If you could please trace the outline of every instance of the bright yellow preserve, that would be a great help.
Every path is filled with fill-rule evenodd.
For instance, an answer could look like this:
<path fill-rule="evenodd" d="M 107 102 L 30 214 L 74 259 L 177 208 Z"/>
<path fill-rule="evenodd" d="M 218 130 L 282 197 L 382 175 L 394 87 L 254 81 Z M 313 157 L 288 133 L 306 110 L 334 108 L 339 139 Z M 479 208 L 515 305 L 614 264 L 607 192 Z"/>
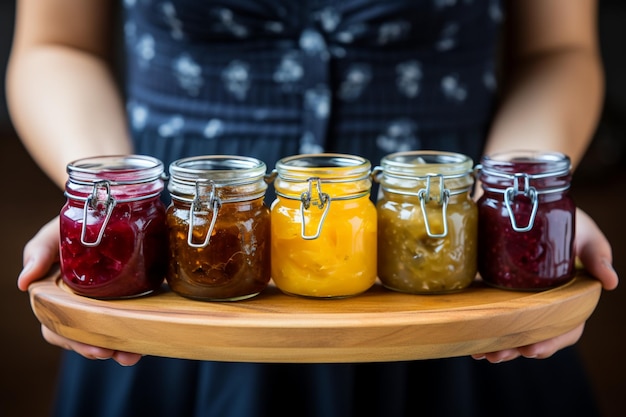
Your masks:
<path fill-rule="evenodd" d="M 277 287 L 285 293 L 310 297 L 328 298 L 352 296 L 364 292 L 374 284 L 376 277 L 377 222 L 375 207 L 369 198 L 371 189 L 370 164 L 366 159 L 350 155 L 332 154 L 294 156 L 280 160 L 277 164 L 275 186 L 277 197 L 271 207 L 271 245 L 272 277 Z"/>

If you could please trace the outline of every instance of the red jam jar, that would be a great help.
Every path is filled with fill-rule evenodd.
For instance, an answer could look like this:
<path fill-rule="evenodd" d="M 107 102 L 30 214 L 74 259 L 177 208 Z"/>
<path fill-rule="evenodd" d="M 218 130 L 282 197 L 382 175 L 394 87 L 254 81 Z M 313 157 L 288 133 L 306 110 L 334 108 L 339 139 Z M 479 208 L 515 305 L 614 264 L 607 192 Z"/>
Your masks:
<path fill-rule="evenodd" d="M 544 290 L 564 284 L 573 278 L 575 270 L 574 240 L 575 230 L 575 204 L 568 192 L 571 181 L 571 163 L 567 156 L 558 152 L 514 151 L 484 156 L 478 170 L 484 193 L 478 201 L 479 215 L 479 247 L 478 268 L 483 281 L 495 287 L 518 290 Z"/>
<path fill-rule="evenodd" d="M 170 179 L 168 186 L 172 202 L 167 211 L 167 220 L 169 232 L 169 269 L 167 280 L 171 289 L 178 294 L 188 298 L 207 301 L 237 301 L 255 296 L 265 289 L 270 280 L 270 212 L 264 201 L 267 185 L 265 181 L 266 165 L 262 161 L 248 157 L 215 155 L 186 158 L 175 161 L 170 165 Z"/>
<path fill-rule="evenodd" d="M 165 207 L 159 197 L 164 188 L 162 162 L 152 157 L 133 155 L 101 156 L 77 160 L 67 165 L 68 178 L 65 191 L 67 201 L 60 213 L 60 253 L 61 275 L 64 283 L 77 294 L 94 298 L 107 299 L 131 297 L 147 294 L 160 287 L 164 279 L 167 267 L 167 233 L 165 219 Z"/>

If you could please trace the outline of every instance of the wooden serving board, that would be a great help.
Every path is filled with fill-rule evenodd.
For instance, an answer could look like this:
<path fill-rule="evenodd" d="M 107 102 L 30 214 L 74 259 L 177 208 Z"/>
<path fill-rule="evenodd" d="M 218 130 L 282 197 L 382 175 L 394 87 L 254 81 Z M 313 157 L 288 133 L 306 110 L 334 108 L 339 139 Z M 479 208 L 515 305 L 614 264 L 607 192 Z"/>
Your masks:
<path fill-rule="evenodd" d="M 377 284 L 366 293 L 347 299 L 320 300 L 288 296 L 271 286 L 258 296 L 249 300 L 233 302 L 204 302 L 185 299 L 169 291 L 165 285 L 160 292 L 140 298 L 108 301 L 90 299 L 72 294 L 55 273 L 47 279 L 32 284 L 29 291 L 32 309 L 40 322 L 63 336 L 86 343 L 114 349 L 158 356 L 223 361 L 304 363 L 398 361 L 460 356 L 493 351 L 530 344 L 564 333 L 586 320 L 592 313 L 600 297 L 601 283 L 581 274 L 565 286 L 542 292 L 519 292 L 494 289 L 477 282 L 463 292 L 443 295 L 414 295 L 392 292 Z"/>

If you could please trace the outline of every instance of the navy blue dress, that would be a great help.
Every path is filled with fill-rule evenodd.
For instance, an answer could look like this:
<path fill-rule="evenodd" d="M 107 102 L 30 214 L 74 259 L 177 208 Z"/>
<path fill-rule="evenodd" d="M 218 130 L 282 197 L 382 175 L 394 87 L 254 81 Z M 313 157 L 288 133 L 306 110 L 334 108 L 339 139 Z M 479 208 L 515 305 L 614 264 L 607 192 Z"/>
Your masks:
<path fill-rule="evenodd" d="M 427 149 L 457 151 L 478 160 L 492 116 L 496 83 L 494 58 L 503 10 L 498 0 L 124 0 L 125 23 L 127 112 L 136 152 L 159 157 L 166 165 L 181 157 L 209 154 L 234 154 L 258 157 L 272 169 L 279 158 L 299 153 L 340 152 L 365 156 L 376 166 L 384 155 L 400 150 Z M 133 367 L 124 368 L 111 361 L 90 361 L 70 352 L 64 355 L 55 415 L 66 417 L 208 416 L 225 417 L 248 417 L 285 415 L 331 417 L 370 416 L 529 416 L 596 415 L 583 370 L 573 349 L 565 349 L 549 360 L 524 360 L 495 365 L 466 358 L 406 362 L 355 364 L 261 364 L 206 362 L 146 357 Z"/>

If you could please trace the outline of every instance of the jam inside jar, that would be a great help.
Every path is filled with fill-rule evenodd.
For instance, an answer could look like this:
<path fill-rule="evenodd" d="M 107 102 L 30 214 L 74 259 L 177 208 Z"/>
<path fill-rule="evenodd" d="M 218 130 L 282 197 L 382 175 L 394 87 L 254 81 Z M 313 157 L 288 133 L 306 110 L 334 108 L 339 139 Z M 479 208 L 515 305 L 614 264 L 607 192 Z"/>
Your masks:
<path fill-rule="evenodd" d="M 470 191 L 473 185 L 473 161 L 465 155 L 438 151 L 411 151 L 391 154 L 382 159 L 381 166 L 375 169 L 375 178 L 379 179 L 382 192 L 377 203 L 378 225 L 378 276 L 384 286 L 392 290 L 408 293 L 423 294 L 445 293 L 462 290 L 470 285 L 475 279 L 477 270 L 477 238 L 478 216 L 476 205 L 470 197 Z"/>
<path fill-rule="evenodd" d="M 277 287 L 286 294 L 317 298 L 332 298 L 352 296 L 368 290 L 376 281 L 376 210 L 370 198 L 371 182 L 369 161 L 360 157 L 338 154 L 314 154 L 288 157 L 277 162 L 274 186 L 277 197 L 273 203 L 271 212 L 272 246 L 272 277 Z"/>
<path fill-rule="evenodd" d="M 571 163 L 566 155 L 554 152 L 515 151 L 484 156 L 479 167 L 479 176 L 484 192 L 478 202 L 479 212 L 479 271 L 483 280 L 490 285 L 506 289 L 525 290 L 544 290 L 566 283 L 574 277 L 575 269 L 574 241 L 575 229 L 575 204 L 568 192 L 571 181 Z"/>
<path fill-rule="evenodd" d="M 94 157 L 75 161 L 66 166 L 69 176 L 66 186 L 67 201 L 60 213 L 60 255 L 61 275 L 64 282 L 73 292 L 88 297 L 106 299 L 131 297 L 150 293 L 159 287 L 163 281 L 167 266 L 167 233 L 165 219 L 165 207 L 160 198 L 164 185 L 162 180 L 163 164 L 158 160 L 150 157 L 135 155 Z"/>
<path fill-rule="evenodd" d="M 201 156 L 181 159 L 170 164 L 170 180 L 168 187 L 173 201 L 167 210 L 167 221 L 170 235 L 169 266 L 167 280 L 171 289 L 183 297 L 208 301 L 237 301 L 255 296 L 268 286 L 270 278 L 270 219 L 269 208 L 263 203 L 267 185 L 265 181 L 266 165 L 257 159 L 237 156 Z"/>

